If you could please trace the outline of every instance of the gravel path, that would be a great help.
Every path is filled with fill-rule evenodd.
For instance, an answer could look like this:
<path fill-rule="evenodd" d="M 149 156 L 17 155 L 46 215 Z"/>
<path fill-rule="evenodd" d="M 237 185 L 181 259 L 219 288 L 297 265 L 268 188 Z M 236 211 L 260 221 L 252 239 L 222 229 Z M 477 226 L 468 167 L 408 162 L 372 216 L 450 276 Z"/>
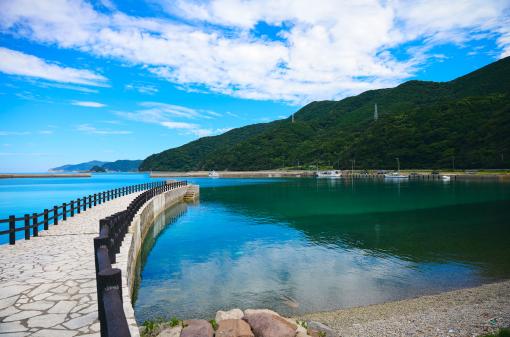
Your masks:
<path fill-rule="evenodd" d="M 510 281 L 506 281 L 482 286 L 404 300 L 363 307 L 304 315 L 298 319 L 319 321 L 333 328 L 339 336 L 345 337 L 350 336 L 376 337 L 387 336 L 477 336 L 483 333 L 492 332 L 498 328 L 510 326 Z"/>
<path fill-rule="evenodd" d="M 0 337 L 34 336 L 43 337 L 99 336 L 99 324 L 97 318 L 96 287 L 93 248 L 93 239 L 98 233 L 100 219 L 126 208 L 140 192 L 124 196 L 94 207 L 54 226 L 50 226 L 49 230 L 40 232 L 40 237 L 33 237 L 29 240 L 18 240 L 14 246 L 0 245 Z M 129 321 L 134 322 L 134 317 L 128 317 Z"/>

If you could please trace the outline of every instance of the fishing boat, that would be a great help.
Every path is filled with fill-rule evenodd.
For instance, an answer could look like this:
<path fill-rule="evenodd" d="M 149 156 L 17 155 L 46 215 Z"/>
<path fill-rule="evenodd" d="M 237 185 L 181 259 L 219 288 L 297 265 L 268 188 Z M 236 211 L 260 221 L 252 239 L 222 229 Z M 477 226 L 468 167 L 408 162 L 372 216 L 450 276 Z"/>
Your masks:
<path fill-rule="evenodd" d="M 444 181 L 450 181 L 451 179 L 451 177 L 446 175 L 442 175 L 444 176 L 441 176 L 441 179 Z"/>
<path fill-rule="evenodd" d="M 385 179 L 407 179 L 410 177 L 407 175 L 402 175 L 400 172 L 400 167 L 399 158 L 396 158 L 397 162 L 397 170 L 398 171 L 385 174 L 384 175 Z"/>
<path fill-rule="evenodd" d="M 326 171 L 317 171 L 316 174 L 317 178 L 340 178 L 341 176 L 341 171 L 339 170 L 330 170 Z"/>
<path fill-rule="evenodd" d="M 211 178 L 219 178 L 220 176 L 217 172 L 213 170 L 214 171 L 210 171 L 208 175 Z"/>

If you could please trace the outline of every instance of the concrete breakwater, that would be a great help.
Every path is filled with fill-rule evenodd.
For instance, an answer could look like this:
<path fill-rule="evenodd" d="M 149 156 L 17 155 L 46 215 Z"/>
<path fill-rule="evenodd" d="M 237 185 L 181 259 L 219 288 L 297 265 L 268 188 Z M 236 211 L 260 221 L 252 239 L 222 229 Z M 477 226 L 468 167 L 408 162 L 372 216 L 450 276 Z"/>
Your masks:
<path fill-rule="evenodd" d="M 124 209 L 140 192 L 136 192 L 106 202 L 49 227 L 47 231 L 41 232 L 39 237 L 35 237 L 30 240 L 20 240 L 14 245 L 0 245 L 0 336 L 77 336 L 86 335 L 99 336 L 99 328 L 94 260 L 93 238 L 98 235 L 99 220 Z M 134 316 L 130 316 L 129 321 L 134 323 Z"/>
<path fill-rule="evenodd" d="M 0 246 L 0 336 L 99 336 L 100 326 L 98 319 L 98 311 L 94 259 L 93 238 L 98 235 L 99 220 L 125 209 L 141 192 L 134 192 L 89 209 L 50 227 L 32 240 L 20 240 L 15 246 L 5 245 Z M 153 221 L 160 212 L 182 200 L 186 193 L 199 194 L 198 186 L 189 185 L 176 188 L 153 197 L 143 205 L 134 219 L 123 243 L 116 267 L 122 269 L 123 295 L 123 306 L 132 336 L 139 336 L 139 330 L 135 320 L 130 297 L 140 246 Z"/>
<path fill-rule="evenodd" d="M 182 187 L 173 189 L 157 195 L 144 204 L 135 216 L 124 239 L 117 258 L 117 262 L 114 266 L 122 271 L 122 280 L 124 311 L 129 324 L 130 332 L 133 337 L 139 336 L 139 331 L 134 318 L 134 313 L 132 305 L 132 296 L 134 289 L 136 277 L 138 260 L 140 256 L 142 245 L 149 231 L 160 213 L 182 201 L 187 194 L 194 194 L 197 198 L 199 194 L 199 186 L 195 185 L 189 185 Z"/>

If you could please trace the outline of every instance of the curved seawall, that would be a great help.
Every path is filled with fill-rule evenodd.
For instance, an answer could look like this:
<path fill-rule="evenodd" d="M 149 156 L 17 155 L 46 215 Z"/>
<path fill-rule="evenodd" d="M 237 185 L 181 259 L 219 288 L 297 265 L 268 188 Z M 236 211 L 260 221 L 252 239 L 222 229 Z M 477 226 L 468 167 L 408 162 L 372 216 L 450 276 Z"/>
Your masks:
<path fill-rule="evenodd" d="M 137 266 L 143 244 L 146 237 L 158 216 L 167 209 L 186 199 L 199 196 L 199 186 L 195 185 L 188 185 L 167 191 L 154 197 L 150 201 L 146 202 L 135 216 L 123 241 L 120 252 L 117 256 L 117 264 L 114 266 L 121 269 L 122 273 L 124 310 L 126 315 L 132 336 L 139 336 L 138 328 L 135 319 L 131 296 L 135 287 L 136 281 Z"/>

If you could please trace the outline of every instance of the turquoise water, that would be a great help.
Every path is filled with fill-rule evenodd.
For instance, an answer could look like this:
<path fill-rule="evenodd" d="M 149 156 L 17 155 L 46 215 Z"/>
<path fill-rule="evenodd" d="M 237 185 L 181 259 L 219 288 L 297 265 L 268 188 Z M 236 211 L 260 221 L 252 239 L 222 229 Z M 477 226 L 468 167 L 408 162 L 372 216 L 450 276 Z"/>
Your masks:
<path fill-rule="evenodd" d="M 200 200 L 198 204 L 182 204 L 159 217 L 142 250 L 141 279 L 134 311 L 139 322 L 155 317 L 213 318 L 216 310 L 238 307 L 247 308 L 267 307 L 288 315 L 364 305 L 481 284 L 510 277 L 510 185 L 501 183 L 431 182 L 418 181 L 391 183 L 382 181 L 297 179 L 245 184 L 222 186 L 228 179 L 215 179 L 215 186 L 202 186 Z"/>
<path fill-rule="evenodd" d="M 94 174 L 89 178 L 22 178 L 0 179 L 0 219 L 7 219 L 11 214 L 21 218 L 24 214 L 40 213 L 46 208 L 51 208 L 55 205 L 59 206 L 63 203 L 96 193 L 125 186 L 155 181 L 164 180 L 150 178 L 148 174 L 144 173 L 117 173 L 113 174 Z M 242 180 L 238 179 L 218 180 L 196 178 L 187 180 L 191 182 L 197 182 L 204 186 L 209 186 L 253 183 L 251 179 Z M 3 234 L 0 238 L 0 244 L 4 244 L 8 242 L 8 236 Z M 0 230 L 8 229 L 8 223 L 0 223 Z M 23 232 L 17 232 L 17 240 L 24 237 Z M 16 226 L 23 226 L 20 222 Z"/>

